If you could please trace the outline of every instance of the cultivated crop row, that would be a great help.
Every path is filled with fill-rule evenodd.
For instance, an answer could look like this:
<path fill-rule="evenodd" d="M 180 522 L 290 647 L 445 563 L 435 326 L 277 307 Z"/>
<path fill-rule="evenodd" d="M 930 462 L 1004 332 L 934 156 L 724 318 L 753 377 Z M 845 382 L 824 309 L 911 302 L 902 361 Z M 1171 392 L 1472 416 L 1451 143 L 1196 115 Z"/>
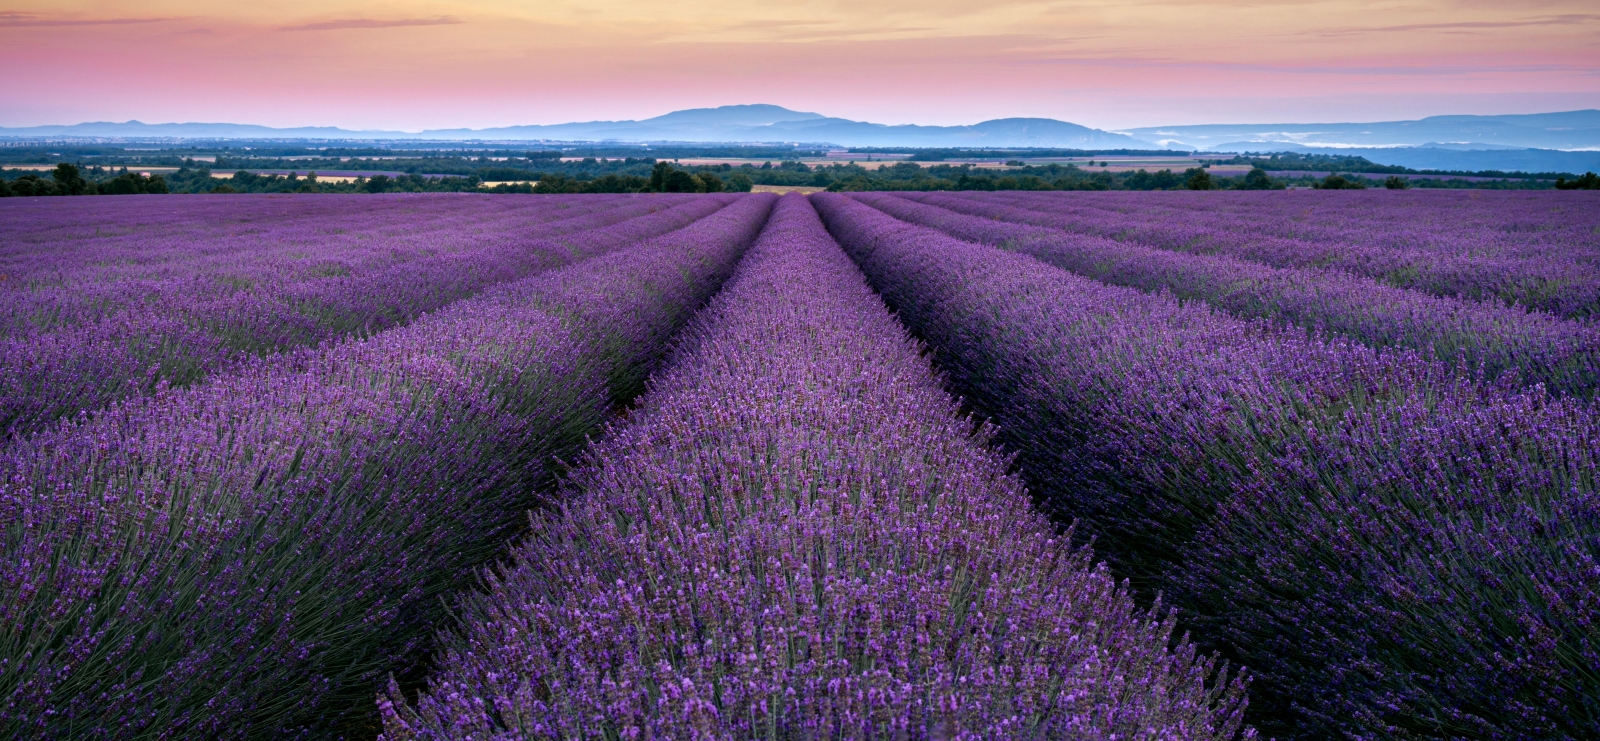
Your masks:
<path fill-rule="evenodd" d="M 805 198 L 785 198 L 725 290 L 692 324 L 671 367 L 657 377 L 638 410 L 590 454 L 569 503 L 538 518 L 510 565 L 487 580 L 487 593 L 471 599 L 427 692 L 412 704 L 394 687 L 385 703 L 385 739 L 554 738 L 1233 738 L 1239 729 L 1244 685 L 1221 676 L 1185 642 L 1169 650 L 1174 620 L 1138 608 L 1108 574 L 1031 509 L 1020 483 L 965 419 L 913 342 L 823 228 Z"/>
<path fill-rule="evenodd" d="M 91 291 L 99 283 L 184 276 L 192 273 L 252 268 L 259 262 L 298 260 L 309 270 L 323 260 L 398 261 L 433 252 L 457 250 L 460 241 L 473 237 L 488 238 L 529 226 L 616 206 L 616 200 L 551 199 L 545 202 L 490 204 L 467 198 L 423 195 L 393 198 L 367 204 L 342 196 L 240 196 L 231 199 L 195 198 L 169 204 L 94 200 L 74 208 L 46 199 L 19 203 L 0 227 L 0 266 L 11 288 L 18 282 L 39 287 L 69 287 Z M 81 297 L 70 291 L 54 295 L 57 301 L 70 302 Z"/>
<path fill-rule="evenodd" d="M 259 360 L 187 390 L 163 390 L 17 441 L 0 458 L 0 521 L 5 529 L 0 602 L 0 736 L 51 738 L 213 737 L 358 734 L 386 674 L 414 678 L 443 611 L 442 598 L 470 583 L 473 568 L 495 554 L 548 484 L 557 458 L 571 455 L 619 399 L 631 398 L 675 327 L 714 291 L 765 222 L 771 197 L 747 197 L 676 232 L 556 271 L 512 282 L 371 338 Z"/>
<path fill-rule="evenodd" d="M 569 197 L 175 198 L 118 216 L 84 198 L 80 219 L 24 201 L 0 230 L 0 408 L 11 431 L 0 457 L 0 736 L 50 738 L 719 738 L 828 739 L 1283 738 L 1574 739 L 1600 736 L 1600 350 L 1588 303 L 1600 299 L 1594 216 L 1577 199 L 1319 192 L 1315 194 L 868 194 Z"/>
<path fill-rule="evenodd" d="M 1079 205 L 1162 219 L 1175 215 L 1213 227 L 1231 223 L 1243 235 L 1265 235 L 1335 243 L 1367 243 L 1402 249 L 1444 253 L 1471 253 L 1517 258 L 1558 256 L 1593 264 L 1592 242 L 1600 217 L 1592 211 L 1592 200 L 1580 194 L 1508 192 L 1470 194 L 1433 191 L 1387 194 L 1376 192 L 1347 193 L 1331 199 L 1300 191 L 1276 199 L 1230 198 L 1215 200 L 1185 198 L 1180 194 L 1155 193 L 1153 198 L 1129 200 L 1110 193 L 1085 193 L 1083 198 L 1057 199 L 1055 208 Z"/>
<path fill-rule="evenodd" d="M 1253 706 L 1268 731 L 1311 737 L 1383 737 L 1399 732 L 1431 737 L 1587 737 L 1600 728 L 1593 692 L 1600 672 L 1600 580 L 1596 579 L 1600 418 L 1589 403 L 1486 385 L 1413 353 L 1384 351 L 1290 327 L 1241 321 L 1205 306 L 1087 280 L 1016 253 L 954 239 L 941 232 L 908 224 L 841 195 L 815 197 L 829 228 L 908 325 L 928 340 L 959 389 L 998 424 L 1039 496 L 1066 517 L 1082 519 L 1102 553 L 1146 595 L 1159 591 L 1185 610 L 1186 623 L 1251 669 Z"/>
<path fill-rule="evenodd" d="M 1281 267 L 1329 267 L 1433 294 L 1479 300 L 1491 299 L 1578 319 L 1600 313 L 1600 266 L 1592 244 L 1599 224 L 1593 215 L 1572 217 L 1580 229 L 1564 229 L 1553 235 L 1537 227 L 1519 229 L 1515 218 L 1531 211 L 1557 212 L 1551 208 L 1534 209 L 1524 202 L 1499 199 L 1482 204 L 1482 210 L 1505 209 L 1499 233 L 1517 237 L 1514 249 L 1485 238 L 1489 230 L 1462 230 L 1426 218 L 1441 194 L 1405 194 L 1384 203 L 1366 203 L 1366 213 L 1388 217 L 1382 225 L 1346 218 L 1339 229 L 1301 233 L 1302 226 L 1322 204 L 1305 204 L 1301 214 L 1281 211 L 1290 201 L 1273 203 L 1280 211 L 1271 216 L 1258 213 L 1248 204 L 1269 202 L 1273 194 L 1254 194 L 1235 205 L 1236 211 L 1218 216 L 1190 209 L 1168 210 L 1125 207 L 1120 211 L 1102 207 L 1109 199 L 1102 196 L 1080 203 L 1044 194 L 1008 193 L 967 195 L 930 194 L 913 196 L 925 203 L 961 210 L 978 201 L 1014 207 L 1008 211 L 985 209 L 982 215 L 1132 242 L 1167 250 L 1225 255 Z M 1582 215 L 1585 195 L 1565 196 Z M 1283 229 L 1253 228 L 1263 223 L 1284 224 Z"/>
<path fill-rule="evenodd" d="M 489 287 L 679 228 L 721 207 L 727 199 L 677 199 L 667 202 L 615 196 L 572 212 L 549 207 L 516 219 L 506 218 L 491 235 L 474 234 L 454 217 L 442 226 L 417 218 L 421 234 L 408 251 L 386 240 L 329 240 L 269 230 L 250 239 L 271 244 L 272 248 L 229 254 L 223 263 L 164 260 L 154 269 L 147 261 L 125 262 L 100 252 L 59 256 L 60 285 L 40 286 L 47 269 L 32 272 L 36 282 L 0 286 L 0 312 L 12 322 L 0 343 L 0 429 L 9 434 L 26 434 L 58 419 L 166 385 L 185 385 L 253 357 L 393 327 Z M 111 265 L 87 274 L 70 268 L 82 262 Z M 181 255 L 183 246 L 162 248 Z"/>
<path fill-rule="evenodd" d="M 1347 336 L 1372 346 L 1420 349 L 1464 371 L 1526 384 L 1542 383 L 1556 393 L 1592 396 L 1600 382 L 1600 332 L 1594 326 L 1496 302 L 1432 296 L 1331 269 L 1277 268 L 1231 257 L 1171 251 L 1058 229 L 1030 226 L 1002 220 L 1008 207 L 978 201 L 958 212 L 885 194 L 864 194 L 858 199 L 900 220 L 940 230 L 959 239 L 1009 248 L 1102 282 L 1204 301 L 1235 316 L 1290 323 L 1316 331 Z"/>

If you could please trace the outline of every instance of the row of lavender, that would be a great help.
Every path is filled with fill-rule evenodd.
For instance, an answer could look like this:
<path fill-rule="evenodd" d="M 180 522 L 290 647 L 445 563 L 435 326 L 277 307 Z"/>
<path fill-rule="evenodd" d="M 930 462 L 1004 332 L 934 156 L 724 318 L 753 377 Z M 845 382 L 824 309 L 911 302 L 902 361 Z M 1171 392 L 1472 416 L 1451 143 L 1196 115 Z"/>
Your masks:
<path fill-rule="evenodd" d="M 684 228 L 572 266 L 501 285 L 369 338 L 250 361 L 188 389 L 160 389 L 15 441 L 0 457 L 0 627 L 0 736 L 20 738 L 126 738 L 336 736 L 369 735 L 373 696 L 390 673 L 407 682 L 416 678 L 445 609 L 440 599 L 471 583 L 474 568 L 494 556 L 550 481 L 559 458 L 573 455 L 619 401 L 633 397 L 676 326 L 715 291 L 767 218 L 771 196 L 693 199 L 713 212 Z"/>
<path fill-rule="evenodd" d="M 276 249 L 275 234 L 333 249 L 339 234 L 348 239 L 374 238 L 401 249 L 420 246 L 410 235 L 429 234 L 436 236 L 476 223 L 493 230 L 492 220 L 502 217 L 515 219 L 531 211 L 569 211 L 603 207 L 602 203 L 568 200 L 533 203 L 508 201 L 498 204 L 472 198 L 443 199 L 436 195 L 413 194 L 363 205 L 345 196 L 240 196 L 236 203 L 226 199 L 184 198 L 169 204 L 148 204 L 141 208 L 96 200 L 75 208 L 42 200 L 7 207 L 7 219 L 0 227 L 0 268 L 12 277 L 39 279 L 105 271 L 109 273 L 174 262 L 197 264 L 215 256 Z M 62 257 L 78 254 L 103 256 L 102 261 L 76 264 Z"/>
<path fill-rule="evenodd" d="M 520 234 L 532 225 L 612 207 L 616 202 L 566 200 L 493 209 L 479 200 L 430 196 L 385 201 L 358 208 L 362 204 L 318 201 L 303 197 L 247 197 L 232 205 L 205 198 L 184 199 L 164 209 L 95 201 L 73 210 L 41 207 L 9 209 L 0 233 L 0 285 L 10 308 L 3 321 L 5 335 L 100 319 L 152 294 L 162 297 L 163 280 L 210 278 L 216 287 L 196 280 L 190 290 L 217 292 L 239 283 L 286 283 L 355 270 L 364 271 L 466 248 L 472 240 L 503 240 L 505 233 Z M 140 222 L 153 210 L 165 219 L 159 223 Z"/>
<path fill-rule="evenodd" d="M 1182 193 L 1159 194 L 1134 201 L 1126 192 L 1064 197 L 1060 194 L 1000 193 L 917 196 L 925 202 L 959 208 L 961 203 L 988 202 L 1019 207 L 1004 218 L 1177 251 L 1230 256 L 1281 267 L 1329 267 L 1441 296 L 1500 301 L 1578 319 L 1600 314 L 1600 255 L 1593 247 L 1600 225 L 1592 199 L 1582 193 L 1567 193 L 1531 202 L 1526 195 L 1498 194 L 1492 198 L 1456 193 L 1409 193 L 1374 201 L 1376 194 L 1355 194 L 1337 201 L 1257 194 L 1205 200 L 1202 204 Z"/>
<path fill-rule="evenodd" d="M 993 202 L 927 198 L 925 204 L 887 194 L 863 194 L 857 199 L 903 221 L 933 228 L 960 239 L 1009 248 L 1098 281 L 1169 294 L 1181 300 L 1201 300 L 1237 316 L 1294 324 L 1320 332 L 1347 336 L 1373 347 L 1398 347 L 1423 351 L 1451 366 L 1511 385 L 1543 384 L 1557 394 L 1592 397 L 1600 386 L 1600 327 L 1497 302 L 1435 296 L 1387 285 L 1375 280 L 1331 269 L 1277 268 L 1226 256 L 1178 252 L 1064 230 L 1026 225 L 1027 212 Z"/>
<path fill-rule="evenodd" d="M 167 385 L 183 386 L 257 356 L 388 329 L 492 286 L 679 228 L 727 203 L 727 199 L 617 197 L 555 200 L 510 213 L 450 208 L 480 200 L 432 196 L 425 199 L 398 199 L 370 212 L 320 223 L 323 203 L 286 218 L 260 217 L 269 223 L 236 240 L 207 237 L 182 218 L 173 227 L 30 250 L 8 267 L 15 279 L 0 285 L 0 427 L 15 436 L 39 430 L 52 421 Z M 386 235 L 383 226 L 392 222 L 405 233 Z M 19 218 L 11 228 L 26 233 L 29 220 Z M 250 211 L 262 204 L 242 201 L 238 211 Z M 118 204 L 105 204 L 96 211 L 117 210 Z"/>
<path fill-rule="evenodd" d="M 1470 193 L 1419 190 L 1403 194 L 1345 193 L 1334 199 L 1303 191 L 1273 199 L 1231 198 L 1212 200 L 1178 197 L 1171 193 L 1156 193 L 1154 198 L 1127 198 L 1115 193 L 1082 193 L 1080 197 L 1055 199 L 1056 207 L 1086 207 L 1130 214 L 1180 215 L 1213 226 L 1232 223 L 1242 235 L 1272 236 L 1338 244 L 1367 244 L 1396 249 L 1448 254 L 1476 254 L 1518 258 L 1558 255 L 1592 263 L 1595 257 L 1588 249 L 1600 220 L 1591 207 L 1592 198 L 1583 194 L 1518 192 Z"/>
<path fill-rule="evenodd" d="M 1239 734 L 1244 690 L 1182 640 L 1171 649 L 1174 619 L 1139 609 L 1107 573 L 1031 508 L 1021 484 L 958 411 L 924 356 L 798 195 L 785 198 L 726 288 L 692 324 L 672 364 L 655 379 L 641 406 L 590 453 L 564 506 L 539 515 L 512 562 L 486 579 L 487 592 L 467 600 L 439 669 L 413 704 L 397 686 L 382 701 L 386 739 L 596 738 L 1037 739 L 1083 738 L 1230 739 Z"/>
<path fill-rule="evenodd" d="M 1202 637 L 1241 661 L 1254 675 L 1252 710 L 1265 731 L 1289 737 L 1590 738 L 1600 734 L 1600 417 L 1588 401 L 1484 382 L 1405 348 L 1384 350 L 1278 323 L 1240 320 L 1214 309 L 1078 277 L 1022 254 L 969 242 L 904 222 L 841 195 L 815 197 L 829 228 L 909 326 L 928 340 L 953 380 L 983 414 L 993 415 L 1040 498 L 1097 535 L 1097 548 L 1146 595 L 1158 591 L 1181 606 Z"/>

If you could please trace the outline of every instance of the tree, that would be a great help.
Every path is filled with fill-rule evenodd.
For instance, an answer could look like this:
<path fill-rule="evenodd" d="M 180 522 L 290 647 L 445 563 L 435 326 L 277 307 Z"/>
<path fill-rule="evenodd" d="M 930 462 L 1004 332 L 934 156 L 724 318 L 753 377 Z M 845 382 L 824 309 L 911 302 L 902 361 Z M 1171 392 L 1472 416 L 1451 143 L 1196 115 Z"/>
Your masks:
<path fill-rule="evenodd" d="M 1395 190 L 1402 190 L 1410 188 L 1410 179 L 1395 175 L 1391 175 L 1384 180 L 1383 184 L 1386 189 Z"/>
<path fill-rule="evenodd" d="M 139 194 L 145 192 L 143 178 L 135 173 L 124 172 L 115 177 L 99 184 L 99 193 L 106 195 L 124 195 Z"/>
<path fill-rule="evenodd" d="M 1334 190 L 1345 189 L 1365 189 L 1366 185 L 1357 176 L 1349 179 L 1336 174 L 1330 174 L 1321 181 L 1313 184 L 1314 189 Z"/>
<path fill-rule="evenodd" d="M 1258 190 L 1281 189 L 1285 187 L 1271 178 L 1267 171 L 1259 167 L 1253 167 L 1244 178 L 1240 188 L 1246 190 Z"/>
<path fill-rule="evenodd" d="M 975 176 L 968 172 L 962 172 L 955 185 L 957 190 L 974 190 L 991 191 L 995 190 L 995 183 L 993 179 L 983 175 L 979 175 Z"/>
<path fill-rule="evenodd" d="M 722 192 L 725 188 L 725 183 L 718 177 L 714 174 L 709 172 L 703 172 L 694 177 L 702 183 L 699 192 L 713 193 Z"/>
<path fill-rule="evenodd" d="M 1600 190 L 1600 176 L 1593 172 L 1587 172 L 1582 176 L 1569 181 L 1563 177 L 1557 179 L 1555 187 L 1562 190 Z"/>
<path fill-rule="evenodd" d="M 37 175 L 27 174 L 19 178 L 11 184 L 14 195 L 23 197 L 46 196 L 51 196 L 60 194 L 54 181 L 41 179 Z"/>
<path fill-rule="evenodd" d="M 666 162 L 658 162 L 652 169 L 649 182 L 649 187 L 651 191 L 658 192 L 667 192 L 667 180 L 670 174 L 676 171 L 671 164 Z"/>
<path fill-rule="evenodd" d="M 704 183 L 686 171 L 673 168 L 665 177 L 663 185 L 665 192 L 682 193 L 694 193 L 703 192 Z"/>
<path fill-rule="evenodd" d="M 91 185 L 81 176 L 79 168 L 75 165 L 62 162 L 52 172 L 52 177 L 55 182 L 57 190 L 63 195 L 85 195 Z"/>
<path fill-rule="evenodd" d="M 587 193 L 625 193 L 648 192 L 649 182 L 647 178 L 634 175 L 625 175 L 607 174 L 586 183 L 582 192 Z"/>
<path fill-rule="evenodd" d="M 228 184 L 219 184 L 211 189 L 209 192 L 215 194 L 230 194 L 238 192 Z"/>
<path fill-rule="evenodd" d="M 750 176 L 743 173 L 734 173 L 728 180 L 727 190 L 731 192 L 738 192 L 749 193 L 753 188 L 753 181 Z"/>
<path fill-rule="evenodd" d="M 1187 177 L 1185 181 L 1185 188 L 1191 190 L 1215 190 L 1215 184 L 1210 175 L 1205 169 L 1199 168 L 1190 168 L 1184 173 Z"/>
<path fill-rule="evenodd" d="M 584 183 L 560 174 L 542 175 L 531 191 L 537 194 L 571 194 L 584 192 Z"/>
<path fill-rule="evenodd" d="M 146 177 L 125 170 L 113 178 L 102 182 L 98 184 L 98 193 L 104 195 L 165 194 L 170 192 L 167 182 L 161 175 Z"/>
<path fill-rule="evenodd" d="M 9 197 L 13 195 L 9 182 L 2 179 L 0 179 L 0 197 Z"/>
<path fill-rule="evenodd" d="M 389 189 L 390 183 L 390 179 L 388 175 L 379 174 L 372 177 L 364 186 L 365 190 L 370 193 L 382 193 Z"/>
<path fill-rule="evenodd" d="M 1164 169 L 1154 173 L 1150 173 L 1141 169 L 1126 177 L 1125 186 L 1132 190 L 1164 190 L 1179 186 L 1181 179 L 1169 169 Z"/>
<path fill-rule="evenodd" d="M 845 180 L 834 181 L 827 189 L 832 192 L 861 192 L 879 190 L 879 186 L 866 176 L 857 175 Z"/>

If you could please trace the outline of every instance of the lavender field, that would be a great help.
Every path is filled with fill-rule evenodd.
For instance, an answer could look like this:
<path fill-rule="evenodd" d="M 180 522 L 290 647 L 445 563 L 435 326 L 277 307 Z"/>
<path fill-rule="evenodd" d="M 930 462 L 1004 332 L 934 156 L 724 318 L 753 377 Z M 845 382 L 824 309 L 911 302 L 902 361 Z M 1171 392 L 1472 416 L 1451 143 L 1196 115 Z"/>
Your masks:
<path fill-rule="evenodd" d="M 307 738 L 400 739 L 1580 739 L 1600 737 L 1600 199 L 1581 192 L 1112 192 L 496 195 L 439 194 L 5 199 L 0 213 L 0 737 L 55 739 Z"/>

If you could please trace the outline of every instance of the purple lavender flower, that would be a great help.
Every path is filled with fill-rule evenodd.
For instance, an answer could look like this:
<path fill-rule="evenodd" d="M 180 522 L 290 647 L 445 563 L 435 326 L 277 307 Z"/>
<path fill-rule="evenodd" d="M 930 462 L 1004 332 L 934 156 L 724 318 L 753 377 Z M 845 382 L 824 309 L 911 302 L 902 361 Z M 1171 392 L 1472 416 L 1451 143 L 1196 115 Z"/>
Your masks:
<path fill-rule="evenodd" d="M 443 610 L 440 598 L 467 585 L 474 568 L 495 554 L 550 483 L 560 457 L 571 455 L 657 357 L 674 329 L 719 286 L 766 219 L 772 196 L 716 199 L 732 204 L 680 230 L 549 273 L 507 282 L 401 327 L 360 340 L 257 360 L 186 390 L 162 389 L 19 441 L 0 455 L 0 626 L 0 735 L 20 738 L 275 737 L 287 735 L 358 735 L 374 720 L 370 699 L 387 673 L 416 677 Z"/>
<path fill-rule="evenodd" d="M 6 223 L 15 240 L 31 247 L 11 260 L 6 282 L 0 283 L 0 433 L 28 434 L 55 419 L 93 410 L 130 395 L 148 394 L 162 384 L 183 386 L 254 357 L 388 329 L 495 285 L 684 226 L 723 205 L 727 198 L 651 199 L 644 196 L 515 200 L 495 204 L 493 197 L 385 196 L 367 200 L 353 197 L 337 201 L 344 209 L 329 213 L 327 202 L 312 198 L 291 199 L 291 208 L 263 199 L 227 199 L 233 210 L 218 212 L 216 200 L 175 196 L 183 217 L 170 225 L 106 228 L 107 236 L 63 235 L 45 226 L 63 219 L 66 209 L 25 204 L 22 218 Z M 149 207 L 149 202 L 85 199 L 84 216 L 100 230 L 99 221 Z M 61 236 L 61 241 L 38 247 L 39 238 Z M 182 204 L 195 203 L 195 215 L 182 211 Z"/>
<path fill-rule="evenodd" d="M 1018 209 L 977 200 L 957 212 L 885 194 L 863 194 L 856 198 L 909 223 L 931 227 L 961 239 L 1010 248 L 1090 278 L 1190 300 L 1200 299 L 1243 319 L 1261 318 L 1349 336 L 1370 346 L 1416 348 L 1470 372 L 1481 372 L 1493 379 L 1510 373 L 1507 382 L 1542 383 L 1556 393 L 1593 396 L 1600 383 L 1600 332 L 1594 326 L 1495 302 L 1431 296 L 1331 269 L 1276 268 L 1222 255 L 1195 254 L 1145 247 L 1140 244 L 999 220 Z"/>
<path fill-rule="evenodd" d="M 485 576 L 488 592 L 467 598 L 439 669 L 413 704 L 394 686 L 381 699 L 387 739 L 664 738 L 1121 738 L 1224 739 L 1240 736 L 1244 684 L 1182 641 L 1170 647 L 1175 622 L 1160 609 L 1141 610 L 1091 556 L 1032 510 L 1020 483 L 963 416 L 913 342 L 823 229 L 806 199 L 787 197 L 723 293 L 692 323 L 671 366 L 655 378 L 641 406 L 591 452 L 569 502 L 535 518 L 533 531 L 506 566 Z"/>
<path fill-rule="evenodd" d="M 925 337 L 954 382 L 980 412 L 993 417 L 1038 496 L 1063 517 L 1080 518 L 1112 565 L 1144 593 L 1160 592 L 1182 610 L 1204 645 L 1218 646 L 1253 672 L 1251 713 L 1262 731 L 1289 737 L 1590 738 L 1600 735 L 1595 679 L 1600 673 L 1600 420 L 1593 403 L 1484 382 L 1410 351 L 1376 349 L 1266 321 L 1243 321 L 1198 304 L 1096 283 L 1017 253 L 963 241 L 894 219 L 842 195 L 814 197 L 830 230 L 913 330 Z"/>
<path fill-rule="evenodd" d="M 1502 192 L 1432 192 L 1419 190 L 1400 193 L 1373 191 L 1350 192 L 1092 193 L 1012 193 L 914 196 L 928 203 L 958 208 L 961 202 L 988 201 L 1020 207 L 1002 217 L 1181 252 L 1226 255 L 1282 267 L 1328 267 L 1370 277 L 1395 286 L 1475 300 L 1496 300 L 1566 317 L 1585 318 L 1600 313 L 1600 267 L 1595 250 L 1600 205 L 1590 193 Z"/>

